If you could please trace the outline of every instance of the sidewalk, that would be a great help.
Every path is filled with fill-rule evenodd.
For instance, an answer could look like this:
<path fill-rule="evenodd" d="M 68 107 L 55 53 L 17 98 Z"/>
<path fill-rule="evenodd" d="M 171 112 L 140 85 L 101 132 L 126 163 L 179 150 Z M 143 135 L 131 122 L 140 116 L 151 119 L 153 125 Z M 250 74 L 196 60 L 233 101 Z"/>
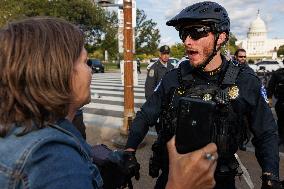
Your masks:
<path fill-rule="evenodd" d="M 154 186 L 156 179 L 152 179 L 148 174 L 148 168 L 149 158 L 151 154 L 151 146 L 155 140 L 155 136 L 148 135 L 145 139 L 145 146 L 137 150 L 137 154 L 136 155 L 137 159 L 141 166 L 141 172 L 140 170 L 141 178 L 137 183 L 136 179 L 133 183 L 134 185 L 134 189 L 145 189 L 145 188 L 149 189 L 154 188 Z M 117 149 L 113 145 L 111 141 L 114 137 L 118 135 L 118 129 L 109 128 L 107 127 L 103 127 L 92 125 L 87 125 L 87 139 L 88 143 L 92 145 L 99 144 L 103 143 L 107 145 L 112 149 Z M 261 180 L 260 178 L 261 174 L 261 170 L 259 166 L 253 153 L 251 152 L 247 152 L 239 151 L 238 154 L 242 162 L 247 169 L 255 186 L 255 189 L 261 188 Z M 244 189 L 249 189 L 244 179 L 240 178 L 241 179 L 236 179 L 237 188 Z M 284 178 L 284 157 L 282 154 L 280 157 L 280 177 L 282 181 Z"/>

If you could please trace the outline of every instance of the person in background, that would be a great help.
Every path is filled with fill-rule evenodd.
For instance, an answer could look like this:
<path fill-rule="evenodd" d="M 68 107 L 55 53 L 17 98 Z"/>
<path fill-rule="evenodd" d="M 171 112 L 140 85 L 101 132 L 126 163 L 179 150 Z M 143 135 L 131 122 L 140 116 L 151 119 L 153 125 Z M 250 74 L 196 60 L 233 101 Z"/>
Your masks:
<path fill-rule="evenodd" d="M 235 60 L 241 64 L 246 64 L 246 53 L 245 49 L 239 48 L 241 49 L 237 49 L 234 55 Z"/>
<path fill-rule="evenodd" d="M 267 91 L 267 95 L 269 100 L 269 104 L 271 108 L 273 106 L 272 99 L 273 95 L 276 99 L 275 110 L 277 115 L 277 119 L 279 138 L 279 145 L 284 144 L 284 68 L 281 68 L 272 73 L 271 79 L 269 81 Z"/>
<path fill-rule="evenodd" d="M 61 19 L 46 17 L 34 17 L 10 23 L 0 29 L 0 147 L 0 189 L 12 188 L 23 189 L 99 189 L 103 188 L 103 181 L 97 167 L 93 162 L 91 149 L 82 136 L 72 123 L 78 109 L 90 102 L 91 69 L 87 64 L 87 52 L 84 47 L 84 36 L 78 27 Z M 212 144 L 194 152 L 182 155 L 176 153 L 174 145 L 174 139 L 168 143 L 169 149 L 169 155 L 171 159 L 170 170 L 171 178 L 168 183 L 168 188 L 184 188 L 189 185 L 193 188 L 212 188 L 214 181 L 213 174 L 217 161 L 204 158 L 205 153 L 218 158 L 216 145 Z M 188 169 L 179 169 L 184 166 Z"/>
<path fill-rule="evenodd" d="M 137 65 L 137 71 L 140 75 L 141 73 L 141 62 L 139 58 L 136 59 Z"/>
<path fill-rule="evenodd" d="M 150 67 L 147 71 L 147 75 L 145 83 L 145 98 L 147 99 L 153 94 L 154 90 L 157 86 L 161 79 L 165 74 L 165 73 L 174 68 L 174 66 L 167 61 L 169 61 L 170 53 L 170 47 L 166 45 L 162 46 L 161 46 L 159 50 L 160 51 L 159 60 L 150 66 Z"/>

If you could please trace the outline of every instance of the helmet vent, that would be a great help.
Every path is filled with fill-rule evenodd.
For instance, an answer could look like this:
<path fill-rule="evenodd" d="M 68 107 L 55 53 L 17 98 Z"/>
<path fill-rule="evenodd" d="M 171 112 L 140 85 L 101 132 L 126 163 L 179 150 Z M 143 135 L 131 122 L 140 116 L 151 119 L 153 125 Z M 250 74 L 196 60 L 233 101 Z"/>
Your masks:
<path fill-rule="evenodd" d="M 208 2 L 203 2 L 202 6 L 209 6 L 211 4 Z"/>
<path fill-rule="evenodd" d="M 214 12 L 221 12 L 221 8 L 216 8 L 215 7 Z"/>
<path fill-rule="evenodd" d="M 208 7 L 206 8 L 205 8 L 199 11 L 199 13 L 203 13 L 207 11 L 208 11 Z"/>

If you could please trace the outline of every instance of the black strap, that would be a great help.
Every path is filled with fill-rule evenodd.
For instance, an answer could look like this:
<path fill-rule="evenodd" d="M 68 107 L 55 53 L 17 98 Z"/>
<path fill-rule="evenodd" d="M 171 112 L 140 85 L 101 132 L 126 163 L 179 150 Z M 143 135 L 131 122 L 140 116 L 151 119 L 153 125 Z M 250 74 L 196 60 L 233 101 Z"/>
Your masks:
<path fill-rule="evenodd" d="M 235 84 L 237 77 L 240 71 L 240 67 L 237 62 L 230 60 L 228 63 L 227 69 L 226 70 L 225 75 L 221 83 L 221 85 L 231 85 Z M 179 89 L 184 91 L 186 90 L 183 82 L 181 71 L 181 66 L 179 66 L 178 69 L 178 75 Z"/>
<path fill-rule="evenodd" d="M 229 64 L 224 77 L 222 83 L 222 85 L 231 85 L 235 84 L 236 80 L 240 70 L 240 66 L 239 68 L 238 63 L 235 62 L 231 60 L 227 63 Z"/>

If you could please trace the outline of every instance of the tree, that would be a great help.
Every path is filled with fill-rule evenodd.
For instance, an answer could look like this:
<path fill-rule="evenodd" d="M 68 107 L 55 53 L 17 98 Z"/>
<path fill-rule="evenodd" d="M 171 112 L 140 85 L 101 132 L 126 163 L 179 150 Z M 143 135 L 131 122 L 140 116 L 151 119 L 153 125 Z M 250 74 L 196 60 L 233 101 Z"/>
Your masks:
<path fill-rule="evenodd" d="M 230 37 L 227 45 L 228 49 L 231 54 L 234 54 L 235 52 L 238 48 L 235 43 L 236 43 L 237 39 L 233 33 L 230 33 Z"/>
<path fill-rule="evenodd" d="M 9 20 L 13 20 L 15 16 L 20 9 L 19 3 L 16 2 L 18 1 L 12 0 L 1 0 L 0 3 L 0 27 L 1 27 L 6 24 Z"/>
<path fill-rule="evenodd" d="M 114 56 L 114 51 L 117 52 L 117 39 L 116 35 L 117 31 L 117 18 L 116 14 L 106 12 L 95 4 L 93 4 L 91 0 L 20 0 L 22 1 L 14 0 L 2 0 L 0 3 L 0 26 L 2 26 L 9 21 L 22 18 L 36 16 L 49 16 L 62 18 L 71 22 L 79 26 L 85 34 L 86 38 L 86 48 L 89 53 L 99 50 L 104 52 L 103 48 L 107 48 L 110 53 L 110 56 Z"/>
<path fill-rule="evenodd" d="M 277 56 L 280 57 L 280 55 L 284 55 L 284 45 L 281 45 L 277 51 Z"/>
<path fill-rule="evenodd" d="M 221 49 L 222 54 L 227 55 L 229 55 L 228 53 L 230 53 L 230 57 L 232 55 L 233 55 L 238 48 L 235 43 L 237 40 L 237 39 L 233 33 L 230 33 L 230 36 L 228 41 Z"/>
<path fill-rule="evenodd" d="M 184 58 L 185 52 L 185 48 L 183 43 L 176 43 L 176 44 L 171 46 L 171 56 L 176 58 L 181 59 L 183 56 Z"/>
<path fill-rule="evenodd" d="M 158 46 L 160 42 L 160 33 L 158 29 L 155 27 L 157 27 L 157 23 L 155 23 L 152 19 L 148 20 L 147 21 L 147 16 L 143 10 L 137 9 L 136 23 L 135 34 L 135 44 L 136 54 L 139 55 L 143 54 L 152 55 L 156 53 L 157 51 Z"/>
<path fill-rule="evenodd" d="M 103 51 L 107 50 L 110 58 L 112 59 L 116 59 L 117 58 L 118 50 L 118 40 L 117 36 L 118 30 L 118 22 L 117 13 L 115 12 L 107 12 L 106 15 L 106 20 L 107 22 L 104 28 L 105 35 L 101 48 L 102 46 Z"/>

